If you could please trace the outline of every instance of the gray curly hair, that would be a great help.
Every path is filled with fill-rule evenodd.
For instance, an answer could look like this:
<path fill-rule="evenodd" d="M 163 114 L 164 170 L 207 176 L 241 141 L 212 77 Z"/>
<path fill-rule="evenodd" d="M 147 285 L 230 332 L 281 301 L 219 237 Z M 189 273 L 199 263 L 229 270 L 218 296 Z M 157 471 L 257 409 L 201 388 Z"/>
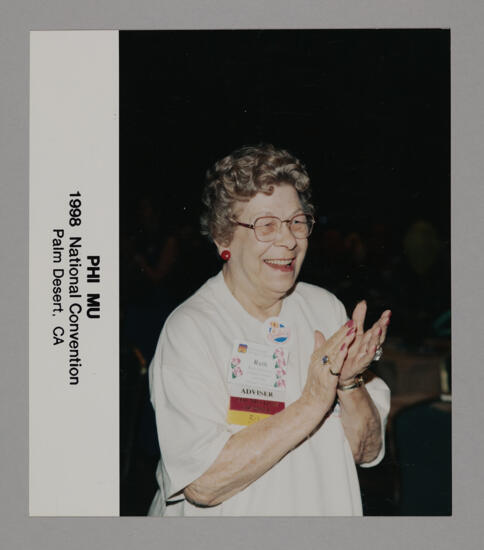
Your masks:
<path fill-rule="evenodd" d="M 201 226 L 202 234 L 223 245 L 227 245 L 231 242 L 236 226 L 233 221 L 235 214 L 235 206 L 238 201 L 247 202 L 259 192 L 271 195 L 276 185 L 285 184 L 291 185 L 297 190 L 303 210 L 308 214 L 314 214 L 314 207 L 310 200 L 311 194 L 309 177 L 303 164 L 295 157 L 284 149 L 278 149 L 270 144 L 263 144 L 256 146 L 243 146 L 215 163 L 213 167 L 207 171 L 205 187 L 202 195 L 203 211 L 201 217 Z"/>

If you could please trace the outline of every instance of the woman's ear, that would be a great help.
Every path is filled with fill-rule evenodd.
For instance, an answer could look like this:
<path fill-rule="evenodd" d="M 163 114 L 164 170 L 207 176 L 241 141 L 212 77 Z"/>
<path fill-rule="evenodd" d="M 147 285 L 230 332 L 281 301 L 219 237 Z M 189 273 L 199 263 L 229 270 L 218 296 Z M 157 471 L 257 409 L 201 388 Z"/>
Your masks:
<path fill-rule="evenodd" d="M 219 257 L 220 256 L 221 256 L 223 252 L 229 249 L 229 243 L 222 243 L 218 241 L 214 241 L 215 246 L 216 245 Z"/>
<path fill-rule="evenodd" d="M 217 248 L 218 254 L 222 259 L 222 260 L 227 261 L 229 260 L 231 256 L 230 249 L 230 243 L 223 243 L 218 241 L 214 241 L 215 244 Z"/>
<path fill-rule="evenodd" d="M 214 241 L 214 243 L 217 249 L 218 253 L 219 257 L 220 256 L 222 252 L 226 247 L 223 247 L 222 244 L 217 241 Z"/>

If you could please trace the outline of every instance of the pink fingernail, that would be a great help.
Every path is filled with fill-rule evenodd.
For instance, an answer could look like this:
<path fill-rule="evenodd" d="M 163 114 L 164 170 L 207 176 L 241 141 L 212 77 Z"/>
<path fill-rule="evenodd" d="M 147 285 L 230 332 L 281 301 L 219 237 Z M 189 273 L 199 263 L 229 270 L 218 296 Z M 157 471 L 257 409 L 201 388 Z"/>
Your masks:
<path fill-rule="evenodd" d="M 382 334 L 382 330 L 380 327 L 378 335 L 380 336 Z"/>
<path fill-rule="evenodd" d="M 385 325 L 388 326 L 390 323 L 390 318 L 386 321 Z"/>
<path fill-rule="evenodd" d="M 343 343 L 340 349 L 340 351 L 343 351 L 346 347 L 346 343 Z"/>
<path fill-rule="evenodd" d="M 355 332 L 355 328 L 350 329 L 347 333 L 346 336 L 348 336 L 354 333 Z"/>
<path fill-rule="evenodd" d="M 347 327 L 352 327 L 354 323 L 354 322 L 351 318 L 346 324 Z"/>

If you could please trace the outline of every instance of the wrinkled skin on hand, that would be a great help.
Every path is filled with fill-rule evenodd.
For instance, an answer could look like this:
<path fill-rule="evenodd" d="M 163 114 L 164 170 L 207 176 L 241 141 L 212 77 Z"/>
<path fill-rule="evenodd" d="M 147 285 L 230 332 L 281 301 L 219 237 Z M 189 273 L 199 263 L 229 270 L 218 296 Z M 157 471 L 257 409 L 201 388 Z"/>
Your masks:
<path fill-rule="evenodd" d="M 355 330 L 351 330 L 345 323 L 330 339 L 326 340 L 321 332 L 315 330 L 314 337 L 314 349 L 309 365 L 306 383 L 302 393 L 302 397 L 304 401 L 321 409 L 321 414 L 325 414 L 334 401 L 336 394 L 337 385 L 339 380 L 339 376 L 331 374 L 330 369 L 335 373 L 339 373 L 341 369 L 349 347 L 355 336 Z M 330 363 L 323 366 L 322 357 L 326 355 L 330 358 Z"/>
<path fill-rule="evenodd" d="M 390 323 L 391 311 L 386 309 L 369 330 L 364 331 L 364 325 L 367 309 L 366 301 L 363 300 L 357 304 L 353 312 L 352 318 L 356 331 L 356 335 L 350 346 L 341 370 L 340 379 L 340 383 L 344 384 L 354 379 L 354 377 L 364 372 L 368 367 L 373 359 L 377 348 L 382 345 L 385 340 L 389 323 Z"/>

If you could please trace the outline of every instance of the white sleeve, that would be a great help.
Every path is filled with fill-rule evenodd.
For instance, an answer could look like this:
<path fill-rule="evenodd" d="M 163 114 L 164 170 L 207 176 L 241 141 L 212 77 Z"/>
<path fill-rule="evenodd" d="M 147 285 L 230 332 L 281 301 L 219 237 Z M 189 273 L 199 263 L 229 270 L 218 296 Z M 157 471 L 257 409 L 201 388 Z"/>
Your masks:
<path fill-rule="evenodd" d="M 231 435 L 226 419 L 228 403 L 223 378 L 216 368 L 202 320 L 197 321 L 189 315 L 176 312 L 167 321 L 161 335 L 150 369 L 150 383 L 151 399 L 154 407 L 162 462 L 164 493 L 169 499 L 203 474 L 215 460 Z"/>
<path fill-rule="evenodd" d="M 385 433 L 388 416 L 390 409 L 390 390 L 386 383 L 381 378 L 375 377 L 366 384 L 366 388 L 370 395 L 379 413 L 381 424 L 381 429 L 382 447 L 377 457 L 371 462 L 359 464 L 361 467 L 368 468 L 377 465 L 383 458 L 385 454 Z"/>
<path fill-rule="evenodd" d="M 332 302 L 332 306 L 333 306 L 337 324 L 338 329 L 345 323 L 349 320 L 346 310 L 342 302 L 334 295 L 330 293 L 329 295 Z"/>

